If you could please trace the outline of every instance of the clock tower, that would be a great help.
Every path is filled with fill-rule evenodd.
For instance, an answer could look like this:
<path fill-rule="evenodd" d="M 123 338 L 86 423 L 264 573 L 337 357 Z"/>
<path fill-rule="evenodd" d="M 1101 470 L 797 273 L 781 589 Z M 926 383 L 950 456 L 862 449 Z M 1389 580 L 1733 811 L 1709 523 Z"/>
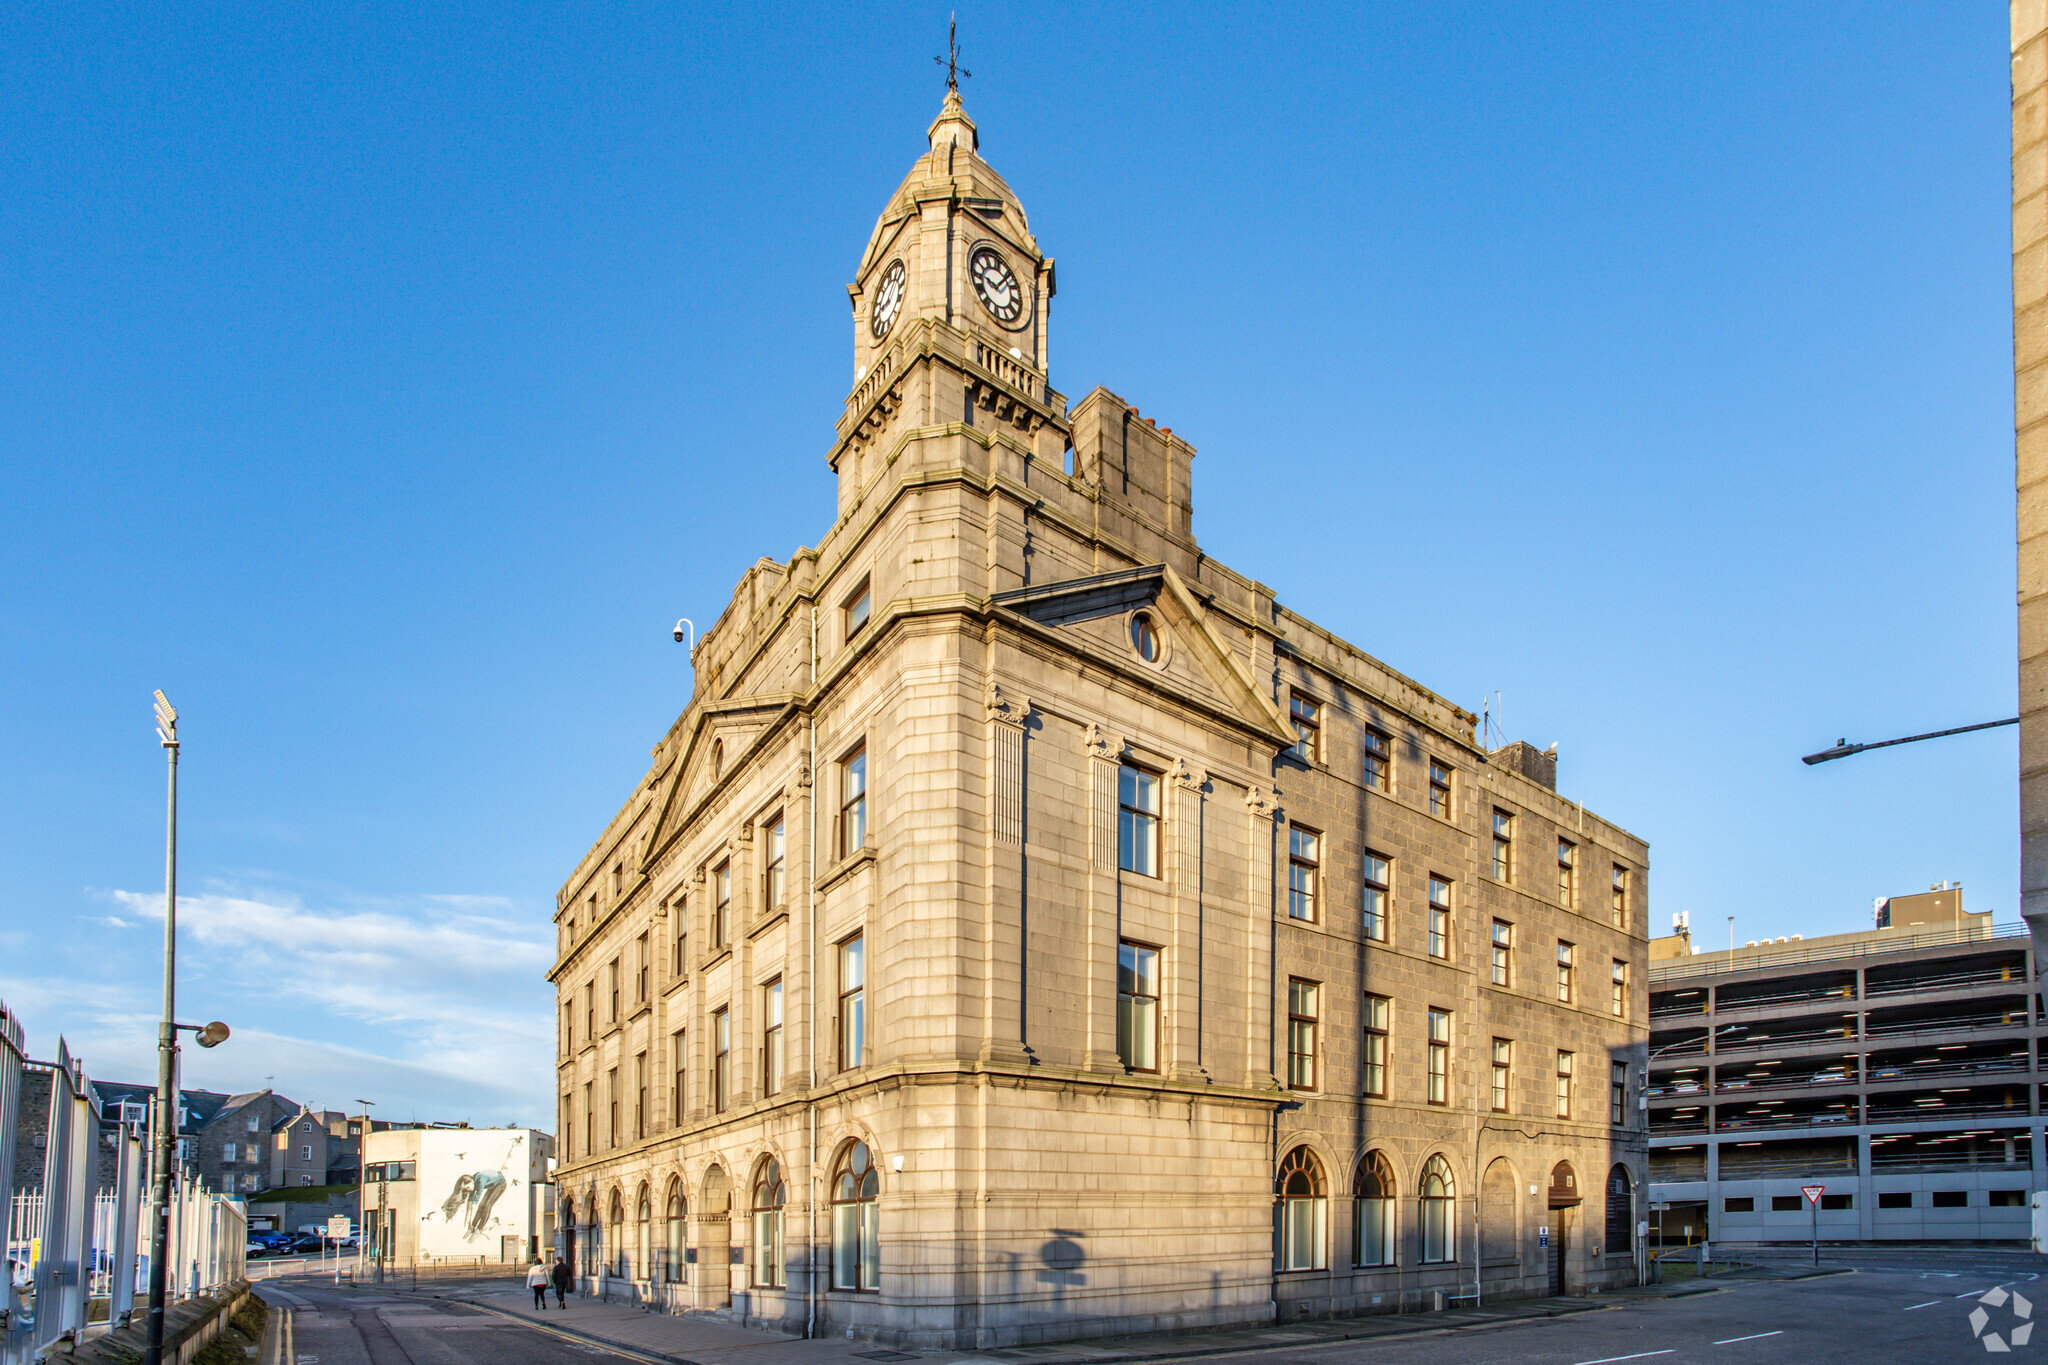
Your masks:
<path fill-rule="evenodd" d="M 845 512 L 911 429 L 950 425 L 1008 427 L 1038 455 L 1059 459 L 1066 446 L 1065 402 L 1047 383 L 1047 325 L 1055 281 L 1053 260 L 1040 250 L 1017 195 L 980 155 L 976 126 L 964 111 L 957 87 L 950 84 L 941 110 L 928 131 L 928 150 L 917 159 L 877 220 L 849 290 L 854 335 L 854 382 L 831 463 L 840 476 L 840 509 Z"/>

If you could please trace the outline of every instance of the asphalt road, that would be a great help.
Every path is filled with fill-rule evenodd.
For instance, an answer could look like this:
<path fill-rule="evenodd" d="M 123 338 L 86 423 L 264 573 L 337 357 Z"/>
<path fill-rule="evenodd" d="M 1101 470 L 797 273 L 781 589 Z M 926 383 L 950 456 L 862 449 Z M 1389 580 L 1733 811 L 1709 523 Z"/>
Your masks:
<path fill-rule="evenodd" d="M 2017 1365 L 2032 1359 L 2048 1365 L 2048 1324 L 2014 1342 L 2014 1330 L 2048 1316 L 2048 1258 L 2000 1251 L 1843 1252 L 1828 1259 L 1842 1273 L 1804 1280 L 1731 1282 L 1708 1292 L 1665 1298 L 1616 1297 L 1606 1310 L 1454 1330 L 1422 1331 L 1418 1335 L 1328 1343 L 1307 1342 L 1206 1358 L 1274 1365 L 1469 1365 L 1507 1361 L 1534 1365 L 1781 1365 L 1930 1365 L 1991 1359 L 1981 1334 L 1997 1333 L 2010 1349 L 1996 1358 Z M 326 1288 L 300 1280 L 288 1284 L 297 1301 L 311 1303 L 292 1314 L 292 1341 L 281 1356 L 256 1365 L 584 1365 L 613 1353 L 446 1300 Z M 761 1359 L 800 1360 L 825 1344 L 764 1340 Z M 976 1365 L 971 1353 L 922 1352 L 934 1365 Z M 1982 1303 L 1984 1293 L 2005 1285 L 2003 1302 Z M 1982 1307 L 1981 1329 L 1971 1317 Z"/>
<path fill-rule="evenodd" d="M 462 1305 L 441 1300 L 319 1288 L 295 1282 L 289 1291 L 297 1301 L 311 1304 L 290 1312 L 288 1335 L 278 1359 L 258 1361 L 256 1365 L 473 1365 L 590 1365 L 592 1357 L 613 1356 L 611 1352 L 567 1341 L 537 1329 Z"/>
<path fill-rule="evenodd" d="M 1969 1318 L 1983 1293 L 2003 1284 L 2017 1289 L 2037 1318 L 2048 1314 L 2048 1258 L 1983 1251 L 1841 1253 L 1826 1262 L 1848 1272 L 1806 1280 L 1735 1282 L 1709 1292 L 1662 1299 L 1617 1299 L 1614 1309 L 1449 1333 L 1331 1345 L 1310 1351 L 1257 1352 L 1262 1365 L 1471 1365 L 1504 1360 L 1539 1365 L 1593 1365 L 1597 1362 L 1639 1361 L 1643 1365 L 1892 1365 L 1932 1365 L 1992 1359 Z M 1996 1359 L 2017 1365 L 2032 1358 L 2048 1365 L 2048 1323 Z M 1997 1332 L 2010 1348 L 2010 1329 L 2023 1323 L 2011 1298 L 2001 1305 L 1985 1306 L 1985 1332 Z"/>

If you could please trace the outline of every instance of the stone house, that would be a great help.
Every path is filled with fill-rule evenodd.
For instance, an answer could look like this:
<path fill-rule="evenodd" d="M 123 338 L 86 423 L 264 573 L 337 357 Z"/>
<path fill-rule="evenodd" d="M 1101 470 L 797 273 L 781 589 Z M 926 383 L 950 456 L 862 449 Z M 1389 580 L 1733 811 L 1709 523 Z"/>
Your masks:
<path fill-rule="evenodd" d="M 1104 1333 L 1428 1307 L 1439 1294 L 1523 1295 L 1631 1282 L 1646 1150 L 1635 1090 L 1645 1034 L 1647 846 L 1556 791 L 1555 752 L 1479 744 L 1472 714 L 1284 607 L 1271 589 L 1210 559 L 1192 534 L 1192 446 L 1102 387 L 1071 405 L 1046 378 L 1054 268 L 951 92 L 920 157 L 879 218 L 851 286 L 854 382 L 830 454 L 840 514 L 818 547 L 755 563 L 694 651 L 695 693 L 640 780 L 558 893 L 560 1244 L 583 1274 L 658 1304 L 909 1347 L 969 1349 Z"/>

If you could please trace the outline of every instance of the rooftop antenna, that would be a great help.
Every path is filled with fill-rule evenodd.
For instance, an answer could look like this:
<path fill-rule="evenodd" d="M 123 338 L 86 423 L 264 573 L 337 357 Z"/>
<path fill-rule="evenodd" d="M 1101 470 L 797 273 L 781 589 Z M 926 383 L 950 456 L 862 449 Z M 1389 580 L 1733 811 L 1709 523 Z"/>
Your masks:
<path fill-rule="evenodd" d="M 949 50 L 947 56 L 935 56 L 933 61 L 948 68 L 948 92 L 957 96 L 959 79 L 963 77 L 971 78 L 972 73 L 960 68 L 957 61 L 958 51 L 956 36 L 956 14 L 949 14 Z"/>

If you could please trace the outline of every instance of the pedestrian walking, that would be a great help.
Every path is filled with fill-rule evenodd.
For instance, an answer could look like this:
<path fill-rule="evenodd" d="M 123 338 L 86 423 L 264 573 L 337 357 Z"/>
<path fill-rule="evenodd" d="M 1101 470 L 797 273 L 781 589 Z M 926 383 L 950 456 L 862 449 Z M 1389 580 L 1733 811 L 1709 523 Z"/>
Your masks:
<path fill-rule="evenodd" d="M 566 1309 L 566 1292 L 571 1280 L 571 1272 L 568 1262 L 557 1254 L 551 1273 L 551 1280 L 557 1296 L 558 1308 Z"/>
<path fill-rule="evenodd" d="M 526 1283 L 533 1293 L 535 1310 L 544 1311 L 547 1290 L 550 1283 L 550 1273 L 537 1257 L 532 1263 L 526 1277 Z"/>

